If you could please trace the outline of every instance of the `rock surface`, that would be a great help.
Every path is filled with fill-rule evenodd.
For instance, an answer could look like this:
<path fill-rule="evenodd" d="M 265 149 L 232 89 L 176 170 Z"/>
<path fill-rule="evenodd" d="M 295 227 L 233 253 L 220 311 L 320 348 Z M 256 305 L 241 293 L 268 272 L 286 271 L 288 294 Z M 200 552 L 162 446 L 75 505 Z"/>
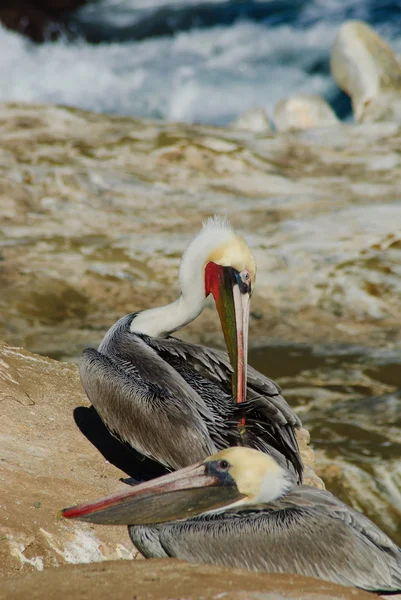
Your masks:
<path fill-rule="evenodd" d="M 277 131 L 283 131 L 303 129 L 308 129 L 318 127 L 328 127 L 332 125 L 336 125 L 340 123 L 336 115 L 330 106 L 321 96 L 313 94 L 300 94 L 283 100 L 277 103 L 274 112 L 274 121 Z"/>
<path fill-rule="evenodd" d="M 349 505 L 360 511 L 375 522 L 382 530 L 387 532 L 394 541 L 399 544 L 401 539 L 401 531 L 400 527 L 401 519 L 400 501 L 401 477 L 400 460 L 387 461 L 383 464 L 372 464 L 371 468 L 365 470 L 337 457 L 329 458 L 323 451 L 317 451 L 318 473 L 324 480 L 330 491 L 339 497 Z"/>
<path fill-rule="evenodd" d="M 119 452 L 120 446 L 94 418 L 79 380 L 78 370 L 75 365 L 55 361 L 0 343 L 0 403 L 2 419 L 7 425 L 0 434 L 0 484 L 1 488 L 0 535 L 0 576 L 12 576 L 65 563 L 77 563 L 134 557 L 136 553 L 130 541 L 125 527 L 105 527 L 75 522 L 59 521 L 55 517 L 61 508 L 116 492 L 124 486 L 117 480 L 126 473 L 116 469 L 105 457 L 138 479 L 152 477 L 154 465 L 149 461 L 139 462 L 133 454 L 126 452 L 127 456 Z M 301 430 L 299 439 L 302 455 L 309 470 L 315 465 L 313 452 L 307 445 L 309 438 L 307 431 Z M 323 486 L 311 470 L 309 484 Z M 103 457 L 86 438 L 85 434 L 102 451 Z"/>
<path fill-rule="evenodd" d="M 126 600 L 130 599 L 141 600 L 171 599 L 180 600 L 259 600 L 372 600 L 375 596 L 364 591 L 340 586 L 313 579 L 289 575 L 270 575 L 263 573 L 252 573 L 236 569 L 188 564 L 177 560 L 153 560 L 131 563 L 116 561 L 100 564 L 70 566 L 47 570 L 42 573 L 32 573 L 17 579 L 2 581 L 0 588 L 0 600 L 43 600 L 63 600 L 69 598 L 108 600 Z"/>
<path fill-rule="evenodd" d="M 250 342 L 263 336 L 297 342 L 347 342 L 374 345 L 393 345 L 401 342 L 401 239 L 400 235 L 401 133 L 396 124 L 343 125 L 264 137 L 244 131 L 146 121 L 99 115 L 54 106 L 0 105 L 0 251 L 0 337 L 28 349 L 56 357 L 76 357 L 87 345 L 97 345 L 111 324 L 127 312 L 172 301 L 178 294 L 178 266 L 182 252 L 204 218 L 213 213 L 227 213 L 236 228 L 246 236 L 255 254 L 258 266 L 257 284 L 252 299 Z M 224 346 L 215 307 L 211 304 L 200 318 L 179 333 L 190 341 Z"/>
<path fill-rule="evenodd" d="M 381 37 L 365 23 L 357 21 L 348 21 L 341 26 L 333 46 L 331 58 L 331 71 L 336 82 L 351 98 L 356 121 L 362 122 L 391 121 L 401 123 L 401 64 L 396 55 Z"/>
<path fill-rule="evenodd" d="M 228 214 L 253 247 L 258 264 L 257 284 L 252 299 L 251 344 L 273 348 L 268 357 L 264 353 L 256 367 L 276 379 L 278 370 L 284 393 L 312 433 L 313 440 L 335 464 L 351 461 L 358 471 L 342 469 L 345 485 L 329 480 L 342 497 L 365 509 L 359 498 L 365 493 L 375 502 L 369 513 L 399 543 L 401 536 L 394 528 L 394 510 L 401 510 L 399 411 L 389 422 L 368 407 L 366 415 L 379 424 L 380 433 L 371 430 L 371 423 L 351 428 L 362 417 L 337 406 L 362 397 L 392 395 L 399 384 L 399 349 L 401 341 L 401 278 L 400 129 L 395 123 L 346 125 L 265 136 L 244 131 L 117 118 L 61 108 L 3 105 L 0 109 L 0 251 L 0 336 L 13 343 L 47 355 L 75 360 L 85 346 L 97 345 L 110 325 L 121 316 L 136 309 L 168 302 L 178 294 L 177 272 L 182 250 L 200 226 L 200 220 L 215 212 Z M 209 345 L 224 345 L 216 311 L 212 303 L 200 318 L 180 332 L 180 337 Z M 324 372 L 316 368 L 316 361 L 338 360 L 326 352 L 316 357 L 317 344 L 335 344 L 344 360 Z M 303 342 L 309 342 L 314 349 L 297 378 L 287 376 Z M 358 365 L 344 351 L 343 343 L 371 347 L 372 357 L 356 354 Z M 273 343 L 289 339 L 295 346 L 283 357 Z M 382 520 L 386 507 L 390 518 Z M 393 405 L 401 406 L 395 395 Z"/>
<path fill-rule="evenodd" d="M 56 514 L 62 507 L 76 503 L 80 499 L 94 498 L 114 491 L 119 486 L 118 477 L 124 474 L 107 462 L 82 434 L 74 422 L 73 411 L 77 406 L 88 404 L 75 365 L 64 364 L 2 344 L 0 348 L 0 405 L 3 422 L 7 424 L 0 434 L 0 485 L 1 489 L 0 534 L 0 576 L 12 576 L 65 563 L 77 563 L 119 558 L 131 558 L 136 554 L 124 528 L 112 528 L 57 521 Z"/>

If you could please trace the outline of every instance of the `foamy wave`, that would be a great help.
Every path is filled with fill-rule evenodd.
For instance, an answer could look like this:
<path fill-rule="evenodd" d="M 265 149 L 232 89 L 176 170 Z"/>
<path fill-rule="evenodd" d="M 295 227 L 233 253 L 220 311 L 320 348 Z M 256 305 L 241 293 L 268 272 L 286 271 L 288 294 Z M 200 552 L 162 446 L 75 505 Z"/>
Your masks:
<path fill-rule="evenodd" d="M 71 44 L 62 41 L 35 46 L 16 34 L 0 29 L 0 46 L 7 49 L 7 53 L 0 53 L 0 100 L 61 103 L 101 112 L 111 112 L 176 120 L 225 123 L 250 106 L 263 105 L 270 111 L 279 99 L 295 92 L 306 91 L 327 94 L 334 84 L 328 75 L 310 74 L 307 69 L 317 61 L 327 59 L 330 42 L 335 33 L 334 28 L 319 25 L 312 30 L 294 32 L 288 25 L 268 31 L 263 25 L 243 22 L 230 27 L 220 27 L 177 34 L 173 37 L 155 38 L 139 42 L 92 45 L 82 42 Z"/>
<path fill-rule="evenodd" d="M 352 8 L 358 15 L 366 6 L 365 0 L 350 4 L 351 0 L 316 0 L 299 4 L 295 21 L 280 25 L 243 21 L 227 26 L 216 26 L 200 30 L 194 29 L 169 36 L 136 41 L 105 43 L 95 45 L 82 41 L 71 43 L 61 41 L 35 46 L 19 35 L 0 28 L 0 100 L 64 104 L 96 111 L 196 122 L 225 124 L 250 107 L 263 105 L 271 115 L 274 106 L 279 100 L 292 94 L 305 92 L 321 94 L 334 105 L 339 93 L 329 73 L 330 49 L 344 12 Z M 105 19 L 113 11 L 116 18 L 128 13 L 162 9 L 167 0 L 124 0 L 103 0 L 95 5 Z M 378 30 L 386 33 L 396 51 L 401 49 L 401 38 L 396 26 L 389 21 L 382 22 Z M 192 5 L 196 0 L 178 0 L 177 5 Z"/>

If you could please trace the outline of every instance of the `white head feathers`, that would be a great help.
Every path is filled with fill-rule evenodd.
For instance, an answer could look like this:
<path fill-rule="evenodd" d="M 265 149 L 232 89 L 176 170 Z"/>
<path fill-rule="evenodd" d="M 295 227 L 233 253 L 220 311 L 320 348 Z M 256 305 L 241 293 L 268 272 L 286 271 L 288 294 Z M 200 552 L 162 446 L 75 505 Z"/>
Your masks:
<path fill-rule="evenodd" d="M 213 262 L 222 266 L 230 266 L 240 272 L 248 268 L 254 285 L 256 270 L 256 265 L 251 252 L 244 239 L 235 232 L 226 216 L 215 216 L 207 219 L 200 231 L 188 245 L 182 257 L 179 273 L 179 280 L 181 291 L 181 296 L 176 302 L 164 307 L 144 311 L 138 314 L 131 323 L 131 331 L 158 337 L 167 335 L 180 328 L 197 317 L 203 309 L 205 300 L 205 267 L 208 262 Z"/>

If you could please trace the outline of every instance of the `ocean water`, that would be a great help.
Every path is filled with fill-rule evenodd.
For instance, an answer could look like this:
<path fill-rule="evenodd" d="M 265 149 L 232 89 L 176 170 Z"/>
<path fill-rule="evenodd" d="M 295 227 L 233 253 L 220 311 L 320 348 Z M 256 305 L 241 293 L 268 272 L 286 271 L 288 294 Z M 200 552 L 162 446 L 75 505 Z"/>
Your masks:
<path fill-rule="evenodd" d="M 401 2 L 381 0 L 308 0 L 232 1 L 210 0 L 206 3 L 190 0 L 98 0 L 71 16 L 70 29 L 75 32 L 74 38 L 36 45 L 20 35 L 0 27 L 0 101 L 20 101 L 64 104 L 95 111 L 212 124 L 226 124 L 241 112 L 254 106 L 263 106 L 271 116 L 275 105 L 281 99 L 300 92 L 321 94 L 329 101 L 341 118 L 350 119 L 350 101 L 336 87 L 329 70 L 330 49 L 340 24 L 347 19 L 354 18 L 366 20 L 388 41 L 397 52 L 401 52 Z"/>

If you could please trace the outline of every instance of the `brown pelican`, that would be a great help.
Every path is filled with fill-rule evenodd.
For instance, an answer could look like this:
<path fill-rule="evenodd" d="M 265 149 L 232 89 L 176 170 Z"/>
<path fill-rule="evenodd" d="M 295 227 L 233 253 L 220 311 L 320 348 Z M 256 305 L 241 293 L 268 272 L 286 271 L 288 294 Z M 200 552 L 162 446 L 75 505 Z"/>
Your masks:
<path fill-rule="evenodd" d="M 249 448 L 237 447 L 226 449 L 198 464 L 133 487 L 129 491 L 88 504 L 62 510 L 61 516 L 102 524 L 129 524 L 129 531 L 132 541 L 147 558 L 174 557 L 192 562 L 215 564 L 273 573 L 289 573 L 318 578 L 347 586 L 355 586 L 369 591 L 392 593 L 401 592 L 401 550 L 376 526 L 362 514 L 344 504 L 329 492 L 303 485 L 297 486 L 288 472 L 270 456 Z"/>
<path fill-rule="evenodd" d="M 80 366 L 81 380 L 89 398 L 105 424 L 113 434 L 143 454 L 170 468 L 177 469 L 203 459 L 221 449 L 235 445 L 251 446 L 271 454 L 301 479 L 303 469 L 294 430 L 301 423 L 281 395 L 277 385 L 259 372 L 247 366 L 247 348 L 249 303 L 256 272 L 255 260 L 244 239 L 237 234 L 224 218 L 210 218 L 184 252 L 179 271 L 180 297 L 171 304 L 126 315 L 110 328 L 98 349 L 85 349 Z M 229 354 L 208 347 L 186 343 L 169 335 L 197 317 L 204 308 L 205 300 L 209 293 L 213 295 L 220 318 Z"/>

